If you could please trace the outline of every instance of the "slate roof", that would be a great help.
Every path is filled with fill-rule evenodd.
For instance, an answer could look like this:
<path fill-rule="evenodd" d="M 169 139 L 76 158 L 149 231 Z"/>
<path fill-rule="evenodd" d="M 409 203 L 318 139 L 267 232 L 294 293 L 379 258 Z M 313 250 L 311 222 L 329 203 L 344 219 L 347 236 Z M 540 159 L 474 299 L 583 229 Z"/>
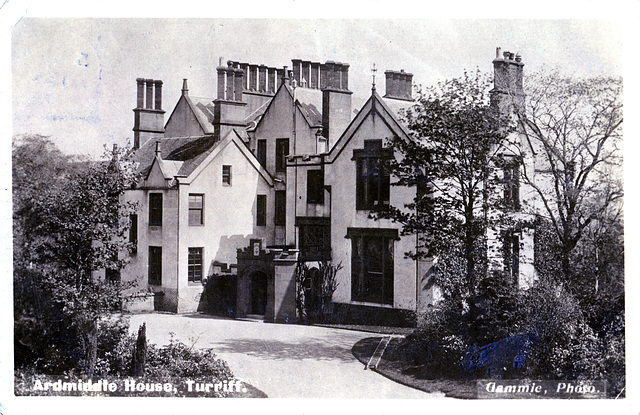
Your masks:
<path fill-rule="evenodd" d="M 205 134 L 213 134 L 214 132 L 213 120 L 214 114 L 214 106 L 212 98 L 185 96 Z"/>
<path fill-rule="evenodd" d="M 165 174 L 175 173 L 173 175 L 187 176 L 194 171 L 197 166 L 210 154 L 219 142 L 215 140 L 212 136 L 195 136 L 192 137 L 164 138 L 159 140 L 161 144 L 162 157 L 163 161 L 169 163 L 163 163 L 163 167 L 166 167 Z M 137 170 L 143 177 L 147 175 L 155 158 L 155 144 L 157 140 L 150 139 L 146 141 L 135 153 L 133 157 L 138 164 Z M 181 163 L 171 163 L 172 161 Z"/>
<path fill-rule="evenodd" d="M 318 89 L 302 88 L 296 88 L 295 95 L 302 113 L 305 117 L 310 126 L 322 126 L 322 91 Z M 289 86 L 288 88 L 292 94 L 292 90 Z"/>

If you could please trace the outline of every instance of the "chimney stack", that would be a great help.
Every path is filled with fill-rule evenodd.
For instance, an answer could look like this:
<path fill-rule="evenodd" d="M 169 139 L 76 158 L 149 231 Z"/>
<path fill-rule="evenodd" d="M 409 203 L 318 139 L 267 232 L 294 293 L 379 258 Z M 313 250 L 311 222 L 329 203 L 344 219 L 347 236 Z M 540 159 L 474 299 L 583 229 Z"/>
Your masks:
<path fill-rule="evenodd" d="M 136 103 L 136 108 L 133 109 L 134 113 L 134 141 L 133 145 L 134 149 L 138 148 L 151 138 L 161 138 L 164 134 L 164 110 L 162 110 L 162 88 L 163 82 L 159 80 L 140 78 L 136 78 L 136 85 L 137 92 Z"/>
<path fill-rule="evenodd" d="M 399 71 L 395 71 L 389 70 L 385 71 L 386 89 L 385 98 L 412 101 L 412 82 L 413 74 L 407 73 L 402 69 Z"/>
<path fill-rule="evenodd" d="M 506 51 L 503 52 L 499 46 L 496 50 L 496 57 L 493 61 L 494 73 L 494 87 L 490 92 L 491 104 L 505 114 L 510 113 L 513 109 L 512 104 L 521 107 L 524 103 L 523 76 L 523 65 L 521 55 Z"/>
<path fill-rule="evenodd" d="M 155 156 L 160 159 L 162 158 L 161 144 L 160 140 L 156 140 Z"/>

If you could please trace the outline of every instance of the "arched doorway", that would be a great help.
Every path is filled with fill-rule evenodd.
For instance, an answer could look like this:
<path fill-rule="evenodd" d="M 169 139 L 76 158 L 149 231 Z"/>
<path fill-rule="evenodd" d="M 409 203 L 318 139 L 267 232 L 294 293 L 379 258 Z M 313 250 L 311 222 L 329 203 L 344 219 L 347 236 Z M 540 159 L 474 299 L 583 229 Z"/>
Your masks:
<path fill-rule="evenodd" d="M 254 271 L 249 275 L 250 284 L 249 314 L 264 315 L 266 311 L 267 299 L 267 290 L 268 278 L 266 273 L 262 271 Z"/>

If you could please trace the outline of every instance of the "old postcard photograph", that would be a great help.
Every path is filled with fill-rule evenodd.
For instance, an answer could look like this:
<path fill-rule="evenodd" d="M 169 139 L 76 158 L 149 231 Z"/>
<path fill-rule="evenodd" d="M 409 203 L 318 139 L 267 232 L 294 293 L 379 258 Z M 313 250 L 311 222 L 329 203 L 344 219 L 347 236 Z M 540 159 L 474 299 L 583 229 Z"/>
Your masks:
<path fill-rule="evenodd" d="M 633 359 L 633 223 L 628 213 L 634 187 L 632 142 L 634 98 L 628 43 L 633 19 L 595 14 L 596 6 L 577 16 L 428 15 L 426 7 L 363 1 L 342 16 L 337 3 L 311 5 L 279 4 L 305 11 L 281 13 L 251 2 L 218 11 L 207 3 L 170 13 L 158 5 L 133 11 L 54 11 L 52 15 L 5 3 L 7 39 L 6 148 L 6 244 L 7 271 L 1 413 L 112 411 L 265 411 L 301 413 L 347 412 L 448 411 L 610 411 L 637 414 L 630 363 Z"/>

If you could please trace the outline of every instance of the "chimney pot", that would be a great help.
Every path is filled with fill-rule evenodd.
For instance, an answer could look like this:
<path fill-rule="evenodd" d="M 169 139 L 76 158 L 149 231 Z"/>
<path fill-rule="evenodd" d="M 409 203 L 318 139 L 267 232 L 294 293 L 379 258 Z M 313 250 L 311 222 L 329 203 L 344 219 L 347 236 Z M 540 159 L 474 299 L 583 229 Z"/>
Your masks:
<path fill-rule="evenodd" d="M 522 58 L 520 54 L 516 54 L 515 58 L 516 62 L 521 62 L 522 60 Z"/>
<path fill-rule="evenodd" d="M 506 61 L 507 60 L 509 56 L 509 52 L 508 51 L 504 51 L 506 52 L 503 52 L 503 57 Z"/>
<path fill-rule="evenodd" d="M 154 80 L 152 79 L 146 79 L 146 104 L 145 108 L 150 109 L 154 108 L 153 107 L 153 94 Z"/>
<path fill-rule="evenodd" d="M 141 78 L 137 78 L 136 80 L 137 84 L 137 108 L 143 108 L 144 106 L 144 87 L 145 79 Z"/>
<path fill-rule="evenodd" d="M 162 102 L 162 89 L 163 81 L 161 80 L 156 80 L 154 81 L 155 87 L 155 109 L 157 110 L 161 110 Z"/>
<path fill-rule="evenodd" d="M 501 55 L 501 47 L 497 47 L 496 50 L 496 59 L 499 59 Z"/>

